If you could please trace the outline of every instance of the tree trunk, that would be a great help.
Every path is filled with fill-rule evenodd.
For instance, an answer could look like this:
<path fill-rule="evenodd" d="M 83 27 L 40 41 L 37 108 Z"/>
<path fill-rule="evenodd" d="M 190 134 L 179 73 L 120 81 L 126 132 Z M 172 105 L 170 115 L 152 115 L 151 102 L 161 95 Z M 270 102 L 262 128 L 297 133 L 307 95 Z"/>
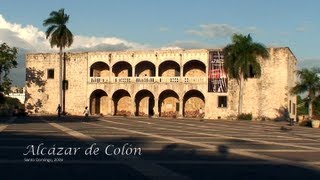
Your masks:
<path fill-rule="evenodd" d="M 309 90 L 308 95 L 308 112 L 309 118 L 312 118 L 313 114 L 313 101 L 315 98 L 314 92 L 313 94 L 311 90 Z"/>
<path fill-rule="evenodd" d="M 239 95 L 238 110 L 238 115 L 242 114 L 243 98 L 244 81 L 243 73 L 242 72 L 240 76 L 239 87 Z"/>
<path fill-rule="evenodd" d="M 0 87 L 2 84 L 2 65 L 0 65 Z"/>
<path fill-rule="evenodd" d="M 308 103 L 308 108 L 309 118 L 312 118 L 313 112 L 313 106 L 311 98 L 309 102 L 308 101 L 309 105 Z"/>
<path fill-rule="evenodd" d="M 314 96 L 311 91 L 309 91 L 308 98 L 308 112 L 309 118 L 312 118 L 313 112 L 312 101 L 313 103 Z"/>
<path fill-rule="evenodd" d="M 66 114 L 65 109 L 66 105 L 65 101 L 66 97 L 65 93 L 66 95 L 66 81 L 65 83 L 66 79 L 66 57 L 64 52 L 63 57 L 63 78 L 62 83 L 63 81 L 62 87 L 63 85 L 62 92 L 62 105 L 63 103 L 62 113 L 65 115 Z"/>
<path fill-rule="evenodd" d="M 62 94 L 62 74 L 63 74 L 62 70 L 63 72 L 62 63 L 63 56 L 62 47 L 60 47 L 59 56 L 60 54 L 59 67 L 59 81 L 58 79 L 59 83 L 59 103 L 62 107 L 63 109 L 64 107 L 63 103 L 62 105 L 63 100 L 61 99 L 63 99 Z"/>

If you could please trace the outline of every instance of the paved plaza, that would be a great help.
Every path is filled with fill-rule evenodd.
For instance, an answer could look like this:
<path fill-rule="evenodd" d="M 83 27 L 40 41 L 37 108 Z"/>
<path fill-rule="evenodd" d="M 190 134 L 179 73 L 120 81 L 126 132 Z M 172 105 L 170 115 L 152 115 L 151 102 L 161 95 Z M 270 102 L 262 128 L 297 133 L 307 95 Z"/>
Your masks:
<path fill-rule="evenodd" d="M 91 117 L 87 120 L 82 117 L 68 116 L 59 118 L 54 116 L 31 116 L 5 119 L 1 117 L 0 130 L 0 159 L 1 179 L 138 179 L 288 179 L 320 179 L 320 129 L 315 129 L 296 126 L 288 126 L 286 122 L 260 122 L 217 120 L 183 119 L 142 118 L 126 117 Z"/>

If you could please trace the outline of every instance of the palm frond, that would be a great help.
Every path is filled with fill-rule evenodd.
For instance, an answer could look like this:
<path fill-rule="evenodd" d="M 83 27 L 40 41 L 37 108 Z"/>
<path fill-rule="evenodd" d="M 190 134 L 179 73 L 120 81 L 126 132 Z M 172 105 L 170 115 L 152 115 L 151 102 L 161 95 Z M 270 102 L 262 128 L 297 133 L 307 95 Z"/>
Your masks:
<path fill-rule="evenodd" d="M 269 57 L 269 53 L 267 49 L 263 44 L 259 43 L 253 42 L 250 33 L 246 36 L 239 34 L 234 34 L 232 38 L 232 44 L 227 45 L 223 50 L 225 57 L 224 63 L 225 69 L 231 79 L 236 77 L 239 78 L 241 73 L 244 77 L 244 80 L 248 78 L 250 74 L 250 67 L 255 72 L 258 78 L 261 74 L 261 69 L 260 64 L 258 60 L 258 56 L 265 58 Z"/>
<path fill-rule="evenodd" d="M 46 35 L 46 39 L 48 39 L 48 38 L 57 27 L 56 25 L 53 25 L 51 26 L 47 29 L 45 33 Z"/>
<path fill-rule="evenodd" d="M 258 78 L 261 77 L 261 67 L 258 61 L 252 61 L 250 65 L 252 68 L 253 74 L 256 75 L 254 76 Z"/>
<path fill-rule="evenodd" d="M 64 13 L 64 9 L 63 8 L 59 10 L 51 12 L 49 18 L 45 19 L 43 23 L 44 26 L 49 26 L 47 30 L 46 31 L 46 38 L 49 38 L 50 43 L 51 47 L 57 46 L 58 48 L 62 48 L 69 47 L 72 45 L 73 41 L 73 35 L 66 25 L 69 20 L 70 16 Z"/>
<path fill-rule="evenodd" d="M 320 90 L 320 79 L 319 72 L 320 72 L 318 68 L 314 68 L 308 69 L 304 68 L 300 70 L 299 70 L 296 72 L 299 78 L 299 82 L 292 88 L 290 92 L 293 94 L 298 94 L 302 93 L 307 92 L 309 97 L 312 99 L 314 99 L 319 92 Z"/>

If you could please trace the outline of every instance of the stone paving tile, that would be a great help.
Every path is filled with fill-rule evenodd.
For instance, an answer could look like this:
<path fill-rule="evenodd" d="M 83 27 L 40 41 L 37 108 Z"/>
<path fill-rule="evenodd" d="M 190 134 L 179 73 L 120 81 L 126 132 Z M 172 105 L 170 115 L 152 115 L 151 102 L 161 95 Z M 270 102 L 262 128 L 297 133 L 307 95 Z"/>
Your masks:
<path fill-rule="evenodd" d="M 174 120 L 127 118 L 104 118 L 111 122 L 97 121 L 92 121 L 85 123 L 78 121 L 82 118 L 65 117 L 56 122 L 55 117 L 38 117 L 34 119 L 30 118 L 18 120 L 16 124 L 10 124 L 0 135 L 0 141 L 5 144 L 0 144 L 0 165 L 6 170 L 9 166 L 5 166 L 1 161 L 8 159 L 8 155 L 4 154 L 9 152 L 9 160 L 21 160 L 21 153 L 24 149 L 22 147 L 29 143 L 38 143 L 45 140 L 46 145 L 52 145 L 88 147 L 90 144 L 95 143 L 102 149 L 111 144 L 118 146 L 128 143 L 142 148 L 143 155 L 138 157 L 127 156 L 129 163 L 134 159 L 139 159 L 151 163 L 161 162 L 159 165 L 175 172 L 184 174 L 191 178 L 202 179 L 210 179 L 218 177 L 230 177 L 231 173 L 243 177 L 255 177 L 255 179 L 263 179 L 266 177 L 280 177 L 287 179 L 279 173 L 275 173 L 279 171 L 288 172 L 295 171 L 307 175 L 303 177 L 314 177 L 314 171 L 306 170 L 302 168 L 280 165 L 267 161 L 231 153 L 228 150 L 245 150 L 264 155 L 302 162 L 306 161 L 313 163 L 320 160 L 312 157 L 317 155 L 318 151 L 308 152 L 304 152 L 302 148 L 284 146 L 286 142 L 295 145 L 300 144 L 315 147 L 317 143 L 311 143 L 307 140 L 309 132 L 317 132 L 311 129 L 294 128 L 290 133 L 280 131 L 280 127 L 285 123 L 258 122 L 208 121 L 201 122 L 197 120 Z M 82 163 L 94 163 L 94 167 L 99 163 L 112 163 L 119 162 L 119 157 L 100 155 L 92 157 L 78 155 L 65 159 L 65 165 L 59 164 L 56 167 L 63 167 L 67 168 L 67 163 L 77 162 L 77 167 L 81 165 L 86 168 L 88 166 Z M 43 119 L 77 131 L 95 138 L 95 141 L 89 142 L 80 141 L 76 138 L 69 135 L 49 125 Z M 213 145 L 208 149 L 203 147 L 178 143 L 161 138 L 152 137 L 147 134 L 159 135 L 162 137 L 169 137 L 207 145 Z M 125 178 L 135 176 L 140 177 L 139 172 L 134 170 L 130 167 L 120 163 L 118 171 L 122 173 Z M 246 138 L 259 141 L 262 140 L 267 141 L 284 143 L 284 145 L 278 145 L 262 144 L 258 142 L 246 141 Z M 283 139 L 275 136 L 286 136 L 300 139 Z M 58 168 L 55 168 L 64 175 L 66 172 Z M 115 127 L 123 130 L 111 129 L 107 127 Z M 144 133 L 145 135 L 134 133 L 132 131 Z M 131 130 L 131 132 L 122 131 L 125 129 Z M 20 169 L 27 164 L 22 163 Z M 224 136 L 231 136 L 228 138 L 220 138 Z M 299 152 L 292 152 L 292 150 L 299 150 Z M 40 132 L 31 132 L 38 129 Z M 278 150 L 286 152 L 273 152 Z M 43 168 L 44 172 L 50 170 Z M 104 168 L 104 172 L 110 172 Z M 110 173 L 114 172 L 112 167 Z M 113 167 L 118 167 L 116 163 Z M 15 141 L 13 137 L 18 138 Z M 293 178 L 301 176 L 292 176 Z M 21 139 L 22 136 L 26 140 Z M 101 177 L 106 178 L 102 174 Z M 1 149 L 1 146 L 6 147 Z M 269 150 L 272 152 L 265 152 Z"/>
<path fill-rule="evenodd" d="M 294 148 L 286 146 L 274 145 L 268 145 L 256 143 L 244 144 L 239 144 L 231 143 L 233 144 L 227 143 L 221 143 L 218 145 L 222 145 L 227 147 L 231 149 L 250 149 L 265 150 L 280 149 L 278 150 L 289 149 L 303 150 L 303 148 Z M 209 144 L 217 145 L 217 143 L 206 143 Z"/>
<path fill-rule="evenodd" d="M 39 177 L 45 177 L 46 180 L 67 179 L 94 179 L 112 179 L 139 179 L 143 180 L 148 179 L 140 173 L 131 168 L 126 165 L 120 164 L 77 164 L 49 164 L 25 163 L 20 164 L 13 164 L 8 165 L 0 164 L 0 168 L 2 172 L 0 176 L 4 179 L 21 179 L 22 176 L 26 180 L 30 180 L 39 179 Z M 29 173 L 35 171 L 36 169 L 36 173 Z"/>
<path fill-rule="evenodd" d="M 318 147 L 319 148 L 320 147 L 320 143 L 316 142 L 311 142 L 313 143 L 307 142 L 295 142 L 295 144 L 301 145 L 314 147 Z"/>
<path fill-rule="evenodd" d="M 291 159 L 295 161 L 320 161 L 320 159 L 319 152 L 261 152 L 261 154 L 269 155 L 271 156 L 283 158 L 287 159 Z"/>
<path fill-rule="evenodd" d="M 188 175 L 190 178 L 195 179 L 209 180 L 216 179 L 257 179 L 261 180 L 280 179 L 300 180 L 303 179 L 319 179 L 319 173 L 306 169 L 299 168 L 285 165 L 267 164 L 239 164 L 193 164 L 191 163 L 187 164 L 161 163 L 161 165 L 172 170 Z M 190 168 L 193 171 L 189 171 Z"/>

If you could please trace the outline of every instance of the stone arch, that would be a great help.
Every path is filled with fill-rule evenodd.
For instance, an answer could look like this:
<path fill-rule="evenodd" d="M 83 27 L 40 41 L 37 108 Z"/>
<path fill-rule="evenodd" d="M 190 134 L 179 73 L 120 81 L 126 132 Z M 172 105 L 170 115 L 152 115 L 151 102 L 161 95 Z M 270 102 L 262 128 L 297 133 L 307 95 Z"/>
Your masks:
<path fill-rule="evenodd" d="M 158 104 L 159 112 L 161 117 L 173 117 L 177 115 L 178 115 L 179 109 L 180 108 L 179 105 L 179 96 L 175 91 L 171 90 L 164 90 L 164 91 L 160 93 L 159 98 Z"/>
<path fill-rule="evenodd" d="M 204 113 L 205 107 L 205 98 L 203 94 L 198 90 L 188 90 L 190 91 L 186 92 L 183 98 L 183 116 L 186 117 L 199 117 L 200 114 L 199 113 L 200 107 Z"/>
<path fill-rule="evenodd" d="M 168 77 L 173 77 L 180 76 L 180 65 L 176 62 L 172 60 L 168 60 L 163 62 L 159 65 L 159 76 Z"/>
<path fill-rule="evenodd" d="M 94 114 L 92 115 L 99 114 L 99 115 L 101 114 L 105 115 L 108 114 L 109 106 L 110 99 L 105 91 L 100 89 L 97 89 L 92 92 L 90 96 L 90 106 L 89 111 L 90 109 L 90 114 Z"/>
<path fill-rule="evenodd" d="M 112 71 L 115 77 L 132 77 L 132 68 L 131 64 L 127 63 L 129 62 L 124 61 L 120 61 L 116 63 L 112 66 Z"/>
<path fill-rule="evenodd" d="M 206 75 L 206 65 L 202 62 L 199 60 L 191 60 L 187 62 L 183 65 L 183 76 L 188 77 L 205 77 Z"/>
<path fill-rule="evenodd" d="M 108 77 L 110 72 L 110 69 L 109 65 L 104 62 L 100 61 L 93 63 L 90 67 L 90 77 Z"/>
<path fill-rule="evenodd" d="M 129 92 L 123 89 L 118 89 L 120 90 L 115 91 L 112 96 L 112 100 L 114 105 L 113 110 L 114 114 L 112 115 L 120 115 L 127 116 L 131 115 L 131 109 L 132 105 L 131 96 Z"/>
<path fill-rule="evenodd" d="M 136 106 L 135 115 L 138 116 L 153 116 L 154 114 L 155 97 L 154 96 L 152 92 L 148 90 L 144 89 L 142 90 L 140 90 L 135 96 L 135 102 Z"/>
<path fill-rule="evenodd" d="M 135 76 L 139 77 L 143 77 L 147 76 L 148 77 L 155 76 L 155 68 L 156 68 L 154 64 L 152 62 L 148 61 L 142 61 L 138 63 L 135 67 L 135 71 L 136 75 Z"/>

